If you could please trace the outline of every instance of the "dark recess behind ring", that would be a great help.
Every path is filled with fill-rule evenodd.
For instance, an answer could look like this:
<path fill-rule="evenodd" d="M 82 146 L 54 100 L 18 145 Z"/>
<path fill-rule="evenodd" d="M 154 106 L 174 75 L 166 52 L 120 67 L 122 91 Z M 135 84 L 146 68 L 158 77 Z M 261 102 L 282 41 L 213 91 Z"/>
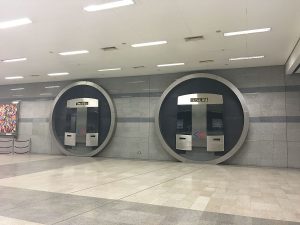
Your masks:
<path fill-rule="evenodd" d="M 181 95 L 196 93 L 210 93 L 223 95 L 223 119 L 224 125 L 225 151 L 223 152 L 214 153 L 216 157 L 214 158 L 224 155 L 235 146 L 238 141 L 243 129 L 244 121 L 243 110 L 239 100 L 235 94 L 232 90 L 222 83 L 215 80 L 210 79 L 206 78 L 195 78 L 185 81 L 178 85 L 172 90 L 169 93 L 164 100 L 161 107 L 159 117 L 159 122 L 162 135 L 169 146 L 171 148 L 178 154 L 184 157 L 190 154 L 190 157 L 196 157 L 190 152 L 176 150 L 176 131 L 177 109 L 177 97 Z M 198 160 L 200 159 L 195 159 L 186 157 L 193 160 Z"/>
<path fill-rule="evenodd" d="M 110 128 L 111 118 L 111 112 L 107 101 L 104 95 L 95 88 L 85 85 L 81 85 L 73 87 L 65 92 L 60 98 L 56 104 L 54 109 L 53 116 L 53 129 L 57 136 L 60 143 L 64 146 L 64 135 L 66 127 L 66 112 L 67 112 L 66 108 L 67 100 L 78 98 L 94 98 L 99 100 L 99 116 L 100 116 L 98 125 L 99 129 L 99 133 L 98 146 L 100 146 L 103 142 L 107 136 Z"/>

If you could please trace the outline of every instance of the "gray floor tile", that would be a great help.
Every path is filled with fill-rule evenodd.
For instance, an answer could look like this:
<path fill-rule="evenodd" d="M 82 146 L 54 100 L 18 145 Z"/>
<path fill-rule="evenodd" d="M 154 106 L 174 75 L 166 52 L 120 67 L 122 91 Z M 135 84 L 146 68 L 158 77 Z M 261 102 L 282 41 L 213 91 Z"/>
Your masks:
<path fill-rule="evenodd" d="M 60 225 L 66 225 L 81 224 L 90 225 L 98 224 L 109 225 L 113 224 L 140 225 L 214 225 L 295 225 L 299 225 L 300 223 L 295 223 L 284 221 L 271 220 L 248 217 L 225 214 L 210 212 L 205 212 L 161 206 L 157 206 L 144 204 L 119 201 L 114 201 L 94 210 L 58 223 Z"/>
<path fill-rule="evenodd" d="M 72 217 L 99 207 L 111 200 L 97 198 L 77 196 L 73 195 L 65 194 L 60 194 L 37 191 L 33 191 L 23 190 L 23 196 L 20 192 L 13 200 L 9 199 L 4 202 L 13 202 L 9 205 L 15 207 L 5 210 L 1 210 L 0 215 L 2 216 L 34 222 L 46 224 L 50 224 L 61 221 L 68 218 Z M 16 199 L 20 197 L 19 201 Z M 1 203 L 2 206 L 2 200 Z"/>
<path fill-rule="evenodd" d="M 89 158 L 67 157 L 63 157 L 65 158 L 50 159 L 46 160 L 42 160 L 30 162 L 25 162 L 21 163 L 4 165 L 0 165 L 0 179 L 10 177 L 22 175 L 32 173 L 39 172 L 47 170 L 60 168 L 64 167 L 77 165 L 92 162 L 97 160 L 101 160 L 102 159 Z"/>
<path fill-rule="evenodd" d="M 17 207 L 21 205 L 26 205 L 30 203 L 56 197 L 60 196 L 59 195 L 59 194 L 48 192 L 36 191 L 17 188 L 0 186 L 0 211 L 2 212 L 5 210 Z"/>

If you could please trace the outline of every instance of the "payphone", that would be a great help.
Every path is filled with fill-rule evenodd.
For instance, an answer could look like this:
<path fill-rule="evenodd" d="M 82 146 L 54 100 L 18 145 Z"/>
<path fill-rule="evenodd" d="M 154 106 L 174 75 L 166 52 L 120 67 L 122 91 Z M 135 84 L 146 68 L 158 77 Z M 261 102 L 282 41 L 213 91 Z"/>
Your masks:
<path fill-rule="evenodd" d="M 177 101 L 177 121 L 176 144 L 176 149 L 179 150 L 189 151 L 196 150 L 204 150 L 208 152 L 220 152 L 224 151 L 224 138 L 223 115 L 223 96 L 217 94 L 198 93 L 194 94 L 190 94 L 178 96 Z"/>
<path fill-rule="evenodd" d="M 84 146 L 89 147 L 98 146 L 99 126 L 99 103 L 98 99 L 88 98 L 78 98 L 72 99 L 67 101 L 67 106 L 66 127 L 64 141 L 64 145 L 69 146 Z"/>

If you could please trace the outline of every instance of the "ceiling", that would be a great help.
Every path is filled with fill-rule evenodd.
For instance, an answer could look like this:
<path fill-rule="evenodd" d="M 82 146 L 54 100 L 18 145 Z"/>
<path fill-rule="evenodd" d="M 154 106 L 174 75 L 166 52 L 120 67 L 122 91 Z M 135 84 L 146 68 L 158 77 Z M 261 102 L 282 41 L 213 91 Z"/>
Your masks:
<path fill-rule="evenodd" d="M 0 0 L 0 22 L 26 17 L 30 18 L 34 23 L 18 27 L 0 30 L 0 60 L 25 57 L 28 61 L 9 63 L 0 62 L 0 85 L 10 84 L 67 80 L 90 78 L 113 77 L 158 74 L 198 70 L 249 67 L 275 65 L 284 65 L 300 35 L 300 0 L 164 0 L 135 0 L 135 5 L 94 12 L 87 12 L 82 9 L 88 5 L 109 2 L 105 0 Z M 253 34 L 229 37 L 224 37 L 223 32 L 272 27 L 271 32 Z M 130 44 L 166 40 L 169 44 L 140 48 L 132 48 Z M 89 54 L 69 56 L 60 56 L 59 52 L 88 49 Z M 265 58 L 239 61 L 229 61 L 228 59 L 234 57 L 252 56 L 264 54 Z M 158 68 L 156 65 L 160 64 L 184 62 L 184 66 Z M 204 40 L 185 42 L 184 37 L 203 35 Z M 70 72 L 69 76 L 50 77 L 46 74 L 56 72 Z M 98 69 L 121 67 L 122 71 L 97 72 Z M 4 80 L 8 76 L 24 76 L 23 80 Z M 104 52 L 101 48 L 115 46 L 118 50 Z M 203 60 L 215 60 L 209 63 L 198 63 Z M 144 68 L 134 69 L 138 66 L 144 66 Z"/>

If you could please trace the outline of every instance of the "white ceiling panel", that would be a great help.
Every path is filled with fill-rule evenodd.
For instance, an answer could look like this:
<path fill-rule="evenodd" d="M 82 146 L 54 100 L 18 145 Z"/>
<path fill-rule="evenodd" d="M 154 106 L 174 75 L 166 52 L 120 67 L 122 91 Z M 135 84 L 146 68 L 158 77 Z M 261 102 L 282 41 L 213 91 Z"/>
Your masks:
<path fill-rule="evenodd" d="M 145 75 L 206 69 L 236 68 L 275 65 L 284 65 L 300 35 L 300 0 L 146 0 L 135 0 L 135 5 L 108 10 L 87 13 L 82 8 L 90 4 L 98 4 L 109 2 L 109 0 L 62 0 L 58 1 L 44 0 L 0 0 L 0 22 L 26 17 L 30 18 L 34 23 L 18 27 L 7 29 L 0 29 L 0 60 L 15 58 L 26 57 L 27 61 L 12 63 L 6 63 L 0 62 L 0 85 L 18 83 L 23 83 L 105 77 Z M 223 32 L 270 27 L 272 32 L 230 37 L 224 37 Z M 156 41 L 166 40 L 169 44 L 142 48 L 132 48 L 130 44 Z M 229 62 L 228 58 L 246 56 L 265 55 L 265 59 Z M 87 49 L 89 54 L 69 56 L 60 56 L 58 52 Z M 171 63 L 184 62 L 184 66 L 164 68 L 156 68 L 157 64 Z M 203 35 L 204 40 L 185 42 L 184 37 Z M 69 72 L 70 76 L 50 77 L 46 74 L 54 72 Z M 121 67 L 121 71 L 100 72 L 96 70 Z M 5 76 L 25 76 L 20 80 L 4 80 Z M 117 46 L 117 51 L 102 51 L 103 47 Z M 200 60 L 215 60 L 210 63 L 199 63 Z M 144 66 L 144 69 L 132 69 L 136 66 Z M 41 75 L 34 78 L 30 75 Z"/>

